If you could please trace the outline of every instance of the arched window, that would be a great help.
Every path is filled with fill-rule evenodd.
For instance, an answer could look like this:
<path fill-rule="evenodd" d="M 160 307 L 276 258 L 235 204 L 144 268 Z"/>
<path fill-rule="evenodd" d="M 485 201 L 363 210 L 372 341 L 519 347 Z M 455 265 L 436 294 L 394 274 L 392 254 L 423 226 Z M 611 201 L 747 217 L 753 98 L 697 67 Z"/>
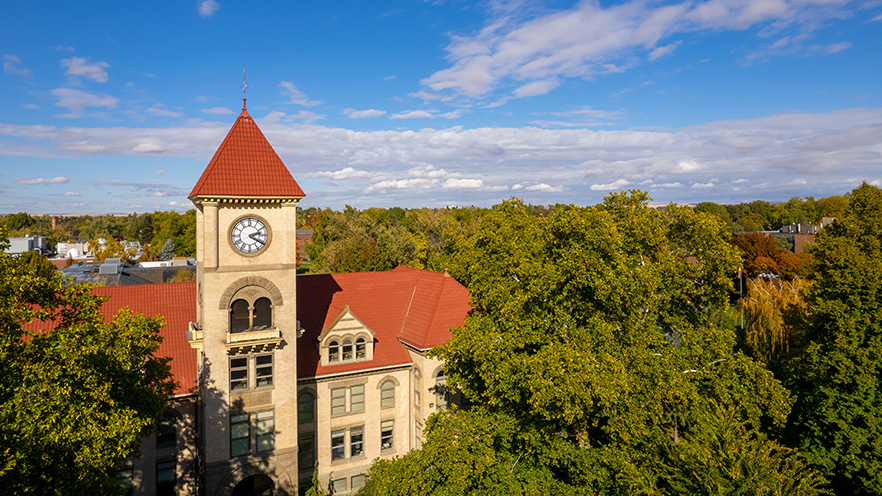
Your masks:
<path fill-rule="evenodd" d="M 256 329 L 263 328 L 268 328 L 272 326 L 272 305 L 270 300 L 264 297 L 257 300 L 254 305 L 254 309 L 252 326 Z"/>
<path fill-rule="evenodd" d="M 332 340 L 329 344 L 328 348 L 329 352 L 329 362 L 335 362 L 340 360 L 340 355 L 339 344 L 337 340 Z"/>
<path fill-rule="evenodd" d="M 247 301 L 241 299 L 233 302 L 231 306 L 230 319 L 230 331 L 231 333 L 246 331 L 250 326 L 250 318 L 249 305 Z"/>
<path fill-rule="evenodd" d="M 352 340 L 348 338 L 343 340 L 342 361 L 351 361 L 353 358 L 353 347 Z"/>
<path fill-rule="evenodd" d="M 393 407 L 395 402 L 395 385 L 393 381 L 388 380 L 381 384 L 381 408 Z"/>
<path fill-rule="evenodd" d="M 445 372 L 443 369 L 436 375 L 434 391 L 436 396 L 436 407 L 440 410 L 446 409 L 448 407 L 449 397 L 449 389 L 446 384 L 446 379 Z"/>
<path fill-rule="evenodd" d="M 315 401 L 315 397 L 310 391 L 303 391 L 298 398 L 298 413 L 299 421 L 309 421 L 314 420 L 315 416 L 314 411 Z"/>
<path fill-rule="evenodd" d="M 366 341 L 364 337 L 360 337 L 356 339 L 355 346 L 355 356 L 356 360 L 361 360 L 366 359 Z"/>

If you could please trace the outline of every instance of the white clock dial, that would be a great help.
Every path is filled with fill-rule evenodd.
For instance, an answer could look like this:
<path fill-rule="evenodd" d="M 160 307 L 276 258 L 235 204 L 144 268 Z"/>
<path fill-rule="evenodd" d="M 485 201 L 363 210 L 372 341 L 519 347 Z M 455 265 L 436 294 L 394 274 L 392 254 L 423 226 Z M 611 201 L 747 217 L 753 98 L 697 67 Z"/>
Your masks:
<path fill-rule="evenodd" d="M 231 239 L 233 244 L 236 248 L 244 253 L 254 253 L 262 249 L 266 244 L 268 240 L 268 231 L 263 222 L 255 218 L 245 218 L 238 221 L 233 227 L 231 233 Z"/>

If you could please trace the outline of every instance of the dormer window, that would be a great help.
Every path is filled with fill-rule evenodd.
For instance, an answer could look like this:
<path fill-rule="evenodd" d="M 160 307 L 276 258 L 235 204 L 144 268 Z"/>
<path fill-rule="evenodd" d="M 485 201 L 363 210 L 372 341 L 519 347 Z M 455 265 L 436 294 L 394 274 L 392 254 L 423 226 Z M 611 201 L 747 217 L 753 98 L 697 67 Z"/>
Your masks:
<path fill-rule="evenodd" d="M 326 366 L 363 361 L 373 360 L 374 354 L 374 332 L 369 328 L 346 306 L 341 313 L 321 334 L 318 339 L 322 366 Z"/>
<path fill-rule="evenodd" d="M 340 358 L 339 342 L 335 340 L 331 340 L 328 346 L 328 360 L 331 362 L 339 362 Z"/>
<path fill-rule="evenodd" d="M 351 339 L 348 338 L 343 340 L 343 350 L 342 357 L 343 361 L 351 361 L 353 358 L 353 345 Z"/>
<path fill-rule="evenodd" d="M 364 337 L 360 337 L 356 339 L 355 352 L 356 360 L 362 360 L 366 359 L 366 341 Z"/>

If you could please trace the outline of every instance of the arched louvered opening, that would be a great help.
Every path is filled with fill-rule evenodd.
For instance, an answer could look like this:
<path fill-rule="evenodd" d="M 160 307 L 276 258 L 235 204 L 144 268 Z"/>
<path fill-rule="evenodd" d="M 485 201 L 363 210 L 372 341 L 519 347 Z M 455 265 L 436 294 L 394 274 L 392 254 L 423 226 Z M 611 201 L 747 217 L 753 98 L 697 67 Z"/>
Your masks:
<path fill-rule="evenodd" d="M 246 331 L 250 326 L 250 315 L 248 301 L 239 299 L 233 302 L 230 311 L 230 331 L 231 333 Z"/>
<path fill-rule="evenodd" d="M 272 304 L 269 299 L 264 297 L 265 298 L 260 298 L 255 302 L 254 307 L 253 321 L 252 326 L 257 330 L 269 328 L 272 326 L 273 321 L 272 308 Z"/>

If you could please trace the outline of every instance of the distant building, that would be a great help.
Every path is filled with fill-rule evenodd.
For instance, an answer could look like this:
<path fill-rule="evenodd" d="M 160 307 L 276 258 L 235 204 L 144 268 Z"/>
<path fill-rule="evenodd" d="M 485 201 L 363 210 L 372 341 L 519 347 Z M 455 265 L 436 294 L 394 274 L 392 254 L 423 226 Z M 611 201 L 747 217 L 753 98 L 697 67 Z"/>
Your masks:
<path fill-rule="evenodd" d="M 47 253 L 47 239 L 42 236 L 35 236 L 28 235 L 21 237 L 12 237 L 8 238 L 10 246 L 4 250 L 6 254 L 18 256 L 28 251 L 37 251 L 42 254 Z"/>

